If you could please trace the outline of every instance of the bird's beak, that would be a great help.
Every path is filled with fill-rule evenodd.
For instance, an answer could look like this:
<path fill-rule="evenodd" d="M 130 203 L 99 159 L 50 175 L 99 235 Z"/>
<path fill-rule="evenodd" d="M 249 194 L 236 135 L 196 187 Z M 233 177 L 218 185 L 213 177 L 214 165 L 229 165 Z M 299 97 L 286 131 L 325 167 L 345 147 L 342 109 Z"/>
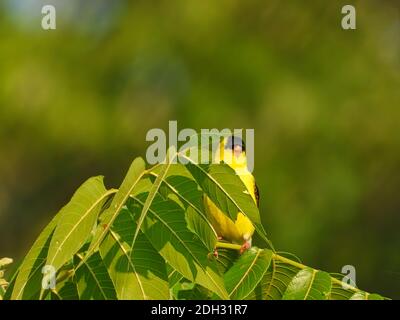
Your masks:
<path fill-rule="evenodd" d="M 238 145 L 234 146 L 234 154 L 236 158 L 239 158 L 242 152 L 242 147 Z"/>

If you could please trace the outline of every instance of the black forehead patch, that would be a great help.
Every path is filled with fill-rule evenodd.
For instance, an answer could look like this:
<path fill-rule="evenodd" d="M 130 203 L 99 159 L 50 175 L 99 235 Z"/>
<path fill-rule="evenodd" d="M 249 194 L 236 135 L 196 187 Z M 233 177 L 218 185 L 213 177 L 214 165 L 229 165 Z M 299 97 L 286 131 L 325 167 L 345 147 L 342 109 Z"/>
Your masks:
<path fill-rule="evenodd" d="M 235 146 L 240 146 L 242 149 L 242 151 L 245 151 L 245 145 L 244 141 L 240 138 L 235 136 L 229 136 L 227 140 L 225 145 L 225 149 L 229 149 L 233 150 Z"/>

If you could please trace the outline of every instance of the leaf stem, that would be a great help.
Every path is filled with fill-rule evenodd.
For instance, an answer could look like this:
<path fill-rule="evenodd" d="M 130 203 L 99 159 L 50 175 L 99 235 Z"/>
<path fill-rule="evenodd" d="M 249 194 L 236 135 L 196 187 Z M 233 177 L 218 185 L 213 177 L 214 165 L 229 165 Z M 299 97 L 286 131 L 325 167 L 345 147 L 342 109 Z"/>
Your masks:
<path fill-rule="evenodd" d="M 216 244 L 216 248 L 222 248 L 236 250 L 240 250 L 241 248 L 241 246 L 237 244 L 228 243 L 224 242 L 217 242 Z"/>

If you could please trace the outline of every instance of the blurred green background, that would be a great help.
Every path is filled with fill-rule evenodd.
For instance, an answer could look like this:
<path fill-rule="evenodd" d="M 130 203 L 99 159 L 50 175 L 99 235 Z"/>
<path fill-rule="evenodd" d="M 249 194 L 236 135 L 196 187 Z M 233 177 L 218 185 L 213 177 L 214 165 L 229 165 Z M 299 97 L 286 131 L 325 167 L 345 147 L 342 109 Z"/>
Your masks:
<path fill-rule="evenodd" d="M 331 272 L 340 272 L 343 265 L 355 265 L 357 273 L 357 285 L 366 290 L 378 292 L 393 298 L 400 298 L 400 131 L 400 3 L 396 1 L 352 1 L 357 11 L 357 30 L 347 32 L 341 28 L 341 9 L 348 1 L 255 1 L 221 0 L 107 1 L 1 0 L 0 8 L 0 255 L 20 260 L 51 216 L 67 202 L 76 188 L 91 175 L 105 174 L 107 186 L 118 186 L 133 158 L 144 155 L 149 144 L 145 140 L 146 132 L 153 127 L 167 129 L 169 120 L 178 120 L 178 128 L 255 128 L 255 175 L 260 189 L 262 220 L 277 249 L 295 253 L 306 264 Z M 57 10 L 57 29 L 49 32 L 41 29 L 41 9 L 44 4 L 54 4 Z"/>

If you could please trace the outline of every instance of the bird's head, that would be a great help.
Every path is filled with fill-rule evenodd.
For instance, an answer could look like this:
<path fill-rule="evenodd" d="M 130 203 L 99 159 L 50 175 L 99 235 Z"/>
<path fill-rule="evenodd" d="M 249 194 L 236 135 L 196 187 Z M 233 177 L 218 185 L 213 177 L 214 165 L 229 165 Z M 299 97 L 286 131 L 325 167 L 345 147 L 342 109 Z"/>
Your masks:
<path fill-rule="evenodd" d="M 227 137 L 226 137 L 221 141 L 219 150 L 220 154 L 219 153 L 219 158 L 232 167 L 236 168 L 247 167 L 246 150 L 245 144 L 242 139 L 236 136 L 232 135 Z"/>

